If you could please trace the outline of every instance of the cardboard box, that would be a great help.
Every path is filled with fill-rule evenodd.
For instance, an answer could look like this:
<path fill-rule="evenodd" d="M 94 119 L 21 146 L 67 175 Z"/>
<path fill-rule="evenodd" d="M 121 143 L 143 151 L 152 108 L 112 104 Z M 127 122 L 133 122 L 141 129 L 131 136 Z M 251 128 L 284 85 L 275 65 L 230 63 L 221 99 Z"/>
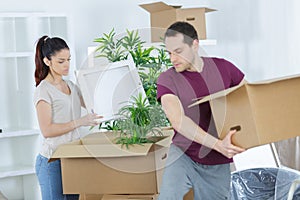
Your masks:
<path fill-rule="evenodd" d="M 103 195 L 101 194 L 80 194 L 80 196 L 79 200 L 102 200 Z"/>
<path fill-rule="evenodd" d="M 61 159 L 63 190 L 65 194 L 148 194 L 157 194 L 159 191 L 162 173 L 171 140 L 172 130 L 164 130 L 164 136 L 155 138 L 158 142 L 139 145 L 131 145 L 128 150 L 125 146 L 114 144 L 113 139 L 115 138 L 115 134 L 111 132 L 101 132 L 88 135 L 80 140 L 60 146 L 54 153 L 51 159 Z"/>
<path fill-rule="evenodd" d="M 104 195 L 102 199 L 103 200 L 126 200 L 130 199 L 131 200 L 155 200 L 157 199 L 157 195 L 153 195 L 149 194 L 151 195 Z"/>
<path fill-rule="evenodd" d="M 143 4 L 139 6 L 150 12 L 151 24 L 151 42 L 161 42 L 163 37 L 166 30 L 170 25 L 176 21 L 186 21 L 194 26 L 198 34 L 199 39 L 207 39 L 206 30 L 206 24 L 205 13 L 216 10 L 204 7 L 194 8 L 181 8 L 181 6 L 174 6 L 168 5 L 162 2 L 154 2 L 156 3 Z"/>
<path fill-rule="evenodd" d="M 156 200 L 158 198 L 158 194 L 153 194 L 155 195 L 104 195 L 102 199 L 103 200 L 128 200 L 126 199 L 135 200 Z M 194 200 L 193 195 L 193 190 L 191 190 L 184 196 L 183 200 Z"/>
<path fill-rule="evenodd" d="M 135 200 L 155 200 L 158 198 L 158 194 L 156 194 L 150 195 L 152 194 L 146 195 L 130 195 L 132 194 L 126 195 L 109 195 L 91 194 L 81 194 L 80 196 L 80 200 L 128 200 L 126 199 Z M 194 200 L 193 194 L 193 190 L 191 190 L 184 196 L 183 200 Z"/>
<path fill-rule="evenodd" d="M 233 137 L 233 144 L 246 148 L 249 148 L 278 141 L 298 136 L 300 135 L 300 125 L 299 121 L 300 117 L 300 76 L 296 75 L 277 79 L 252 83 L 247 83 L 213 94 L 202 99 L 191 105 L 192 106 L 207 101 L 209 101 L 212 108 L 213 115 L 219 137 L 224 139 L 230 128 L 237 125 L 241 126 L 241 131 L 237 132 Z"/>

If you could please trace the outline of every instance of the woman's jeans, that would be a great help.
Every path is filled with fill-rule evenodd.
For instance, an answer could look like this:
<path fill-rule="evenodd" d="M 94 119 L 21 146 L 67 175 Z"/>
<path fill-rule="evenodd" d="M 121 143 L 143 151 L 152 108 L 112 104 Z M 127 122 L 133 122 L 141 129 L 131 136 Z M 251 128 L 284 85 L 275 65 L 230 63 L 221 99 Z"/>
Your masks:
<path fill-rule="evenodd" d="M 53 162 L 48 162 L 48 158 L 45 157 L 39 154 L 36 159 L 36 161 L 35 168 L 39 183 L 42 195 L 42 200 L 77 200 L 79 199 L 79 195 L 64 195 L 62 189 L 61 168 L 61 164 L 60 160 L 52 161 Z"/>
<path fill-rule="evenodd" d="M 193 161 L 190 157 L 183 153 L 181 149 L 176 146 L 172 144 L 169 151 L 168 157 L 164 171 L 162 183 L 160 190 L 159 200 L 182 200 L 185 194 L 193 187 L 194 199 L 197 200 L 224 200 L 229 199 L 230 193 L 230 185 L 231 179 L 230 166 L 229 164 L 213 165 L 203 165 Z"/>

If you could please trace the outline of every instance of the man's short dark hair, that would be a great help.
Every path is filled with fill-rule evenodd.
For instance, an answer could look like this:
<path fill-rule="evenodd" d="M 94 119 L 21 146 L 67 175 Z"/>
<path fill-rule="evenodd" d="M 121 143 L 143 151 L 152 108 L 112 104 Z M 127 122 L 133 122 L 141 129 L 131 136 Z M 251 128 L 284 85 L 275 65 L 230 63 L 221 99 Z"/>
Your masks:
<path fill-rule="evenodd" d="M 179 33 L 183 34 L 184 38 L 184 43 L 189 44 L 187 45 L 192 45 L 192 44 L 195 39 L 198 40 L 198 36 L 197 32 L 194 27 L 190 24 L 186 22 L 180 21 L 178 21 L 169 26 L 165 34 L 164 38 L 169 37 L 175 36 L 175 35 Z"/>

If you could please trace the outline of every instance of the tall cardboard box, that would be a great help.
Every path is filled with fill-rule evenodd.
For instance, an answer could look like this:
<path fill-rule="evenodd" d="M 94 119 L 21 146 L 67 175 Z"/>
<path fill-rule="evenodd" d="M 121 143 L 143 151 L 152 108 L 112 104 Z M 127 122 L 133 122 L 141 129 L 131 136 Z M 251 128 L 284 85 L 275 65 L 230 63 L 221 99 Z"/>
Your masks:
<path fill-rule="evenodd" d="M 60 146 L 53 154 L 51 159 L 60 159 L 61 163 L 63 190 L 64 194 L 157 194 L 159 191 L 162 174 L 171 140 L 172 130 L 165 130 L 163 134 L 167 136 L 153 138 L 157 140 L 155 143 L 149 143 L 141 145 L 130 145 L 128 149 L 124 146 L 119 145 L 114 143 L 115 134 L 111 132 L 100 132 L 91 134 L 77 141 Z"/>
<path fill-rule="evenodd" d="M 168 5 L 162 2 L 154 2 L 156 3 L 142 4 L 139 6 L 146 10 L 150 13 L 151 23 L 151 38 L 152 42 L 161 42 L 163 37 L 166 30 L 170 25 L 176 21 L 186 21 L 194 26 L 198 34 L 199 39 L 207 39 L 206 30 L 206 24 L 205 13 L 216 10 L 204 7 L 194 8 L 181 8 L 181 6 L 174 6 Z"/>
<path fill-rule="evenodd" d="M 240 126 L 242 129 L 233 136 L 233 144 L 246 148 L 249 148 L 282 140 L 298 136 L 300 136 L 300 75 L 295 75 L 271 80 L 252 83 L 247 83 L 213 94 L 202 99 L 191 105 L 191 106 L 195 106 L 206 101 L 209 101 L 212 108 L 212 111 L 218 134 L 220 138 L 224 138 L 230 129 L 235 126 Z"/>

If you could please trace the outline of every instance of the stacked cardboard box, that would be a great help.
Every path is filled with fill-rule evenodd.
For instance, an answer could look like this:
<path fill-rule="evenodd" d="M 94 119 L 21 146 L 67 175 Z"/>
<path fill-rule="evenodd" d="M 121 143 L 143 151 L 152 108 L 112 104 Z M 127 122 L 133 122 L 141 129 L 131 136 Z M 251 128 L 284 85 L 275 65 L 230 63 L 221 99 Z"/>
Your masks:
<path fill-rule="evenodd" d="M 158 194 L 163 170 L 167 156 L 168 150 L 171 140 L 172 130 L 165 130 L 164 133 L 165 136 L 157 137 L 157 142 L 140 145 L 132 145 L 128 148 L 114 143 L 115 134 L 111 132 L 102 132 L 91 134 L 77 141 L 60 146 L 54 153 L 51 159 L 61 159 L 61 163 L 63 187 L 63 192 L 66 194 Z"/>
<path fill-rule="evenodd" d="M 127 199 L 134 200 L 155 200 L 159 197 L 158 196 L 157 194 L 152 194 L 128 195 L 107 195 L 87 194 L 89 195 L 84 194 L 82 195 L 80 195 L 80 200 L 129 200 Z M 183 199 L 184 200 L 194 200 L 193 196 L 193 192 L 191 189 L 185 196 Z"/>
<path fill-rule="evenodd" d="M 185 21 L 193 25 L 197 31 L 198 35 L 199 35 L 199 39 L 207 39 L 206 28 L 206 24 L 205 13 L 216 10 L 204 7 L 194 8 L 181 8 L 181 6 L 174 6 L 168 5 L 162 2 L 154 2 L 156 3 L 143 4 L 139 6 L 150 12 L 151 24 L 151 42 L 161 42 L 163 37 L 164 33 L 169 26 L 176 21 Z"/>

